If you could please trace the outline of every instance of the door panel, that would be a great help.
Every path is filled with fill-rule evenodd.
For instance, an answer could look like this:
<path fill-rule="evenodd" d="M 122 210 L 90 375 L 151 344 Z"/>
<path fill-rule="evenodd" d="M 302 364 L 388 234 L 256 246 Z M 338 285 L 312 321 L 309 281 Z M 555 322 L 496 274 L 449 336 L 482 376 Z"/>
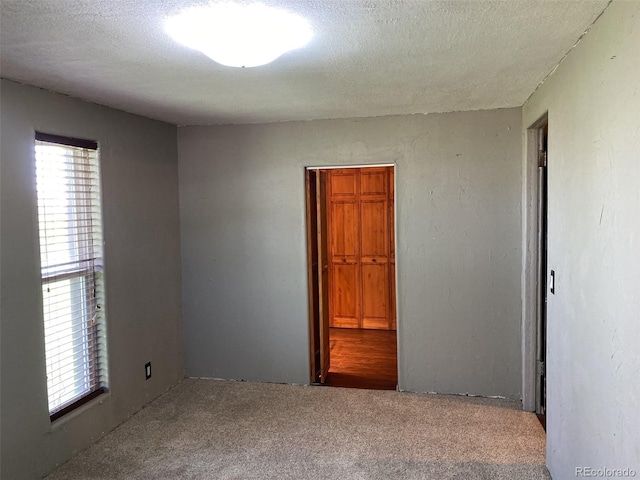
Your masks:
<path fill-rule="evenodd" d="M 393 193 L 393 167 L 339 169 L 328 171 L 328 215 L 330 242 L 330 325 L 337 327 L 395 329 L 394 311 L 395 292 L 391 292 L 395 285 L 391 278 L 395 273 L 392 263 Z"/>
<path fill-rule="evenodd" d="M 338 327 L 357 328 L 359 324 L 358 299 L 359 295 L 358 288 L 359 281 L 358 270 L 358 265 L 354 262 L 349 264 L 334 264 L 332 268 L 332 284 L 331 299 L 333 306 L 332 312 L 333 316 L 331 325 Z"/>
<path fill-rule="evenodd" d="M 360 246 L 358 221 L 359 213 L 359 173 L 357 169 L 339 169 L 327 171 L 329 188 L 327 193 L 330 206 L 329 210 L 330 262 L 331 266 L 330 275 L 330 326 L 335 327 L 356 328 L 360 326 L 360 318 L 359 269 L 359 250 Z"/>
<path fill-rule="evenodd" d="M 389 176 L 389 199 L 388 203 L 389 211 L 389 236 L 390 252 L 389 254 L 391 259 L 395 259 L 395 215 L 394 208 L 395 204 L 394 193 L 394 173 L 393 169 L 390 169 Z"/>
<path fill-rule="evenodd" d="M 361 174 L 361 186 L 360 190 L 362 196 L 373 195 L 379 195 L 386 196 L 387 190 L 386 184 L 387 170 L 386 168 L 368 168 L 366 169 L 362 169 Z"/>
<path fill-rule="evenodd" d="M 362 328 L 379 329 L 391 329 L 391 322 L 389 304 L 389 248 L 388 195 L 388 168 L 376 168 L 363 170 L 361 179 L 361 201 L 360 205 L 361 219 L 360 225 L 361 245 L 362 319 Z"/>
<path fill-rule="evenodd" d="M 330 173 L 330 191 L 333 198 L 337 197 L 340 198 L 349 198 L 354 199 L 357 194 L 357 171 L 353 169 L 341 169 Z"/>
<path fill-rule="evenodd" d="M 317 172 L 312 170 L 307 170 L 305 175 L 306 185 L 307 232 L 308 246 L 308 278 L 309 300 L 310 342 L 311 347 L 310 351 L 311 381 L 313 383 L 319 382 L 321 377 L 320 340 L 319 286 L 318 263 L 318 234 L 317 211 L 317 182 L 316 178 Z"/>
<path fill-rule="evenodd" d="M 396 314 L 396 297 L 395 293 L 396 289 L 395 268 L 395 262 L 390 262 L 390 298 L 390 305 L 391 327 L 392 331 L 397 329 Z"/>
<path fill-rule="evenodd" d="M 318 268 L 319 298 L 320 325 L 319 332 L 320 338 L 321 384 L 326 381 L 329 371 L 330 365 L 329 318 L 329 260 L 327 236 L 327 215 L 326 172 L 320 171 L 316 177 L 317 183 L 318 239 Z"/>
<path fill-rule="evenodd" d="M 363 328 L 374 328 L 389 329 L 388 298 L 389 287 L 388 280 L 388 266 L 385 264 L 367 264 L 363 263 L 362 268 L 363 316 Z"/>
<path fill-rule="evenodd" d="M 386 198 L 385 200 L 367 201 L 361 202 L 361 234 L 362 242 L 361 253 L 362 257 L 384 257 L 385 261 L 387 257 L 389 248 L 388 241 L 387 202 Z"/>
<path fill-rule="evenodd" d="M 336 202 L 331 204 L 331 225 L 330 229 L 331 247 L 331 253 L 332 257 L 351 257 L 355 258 L 357 254 L 358 225 L 356 221 L 357 215 L 357 203 L 341 203 Z"/>
<path fill-rule="evenodd" d="M 389 259 L 390 305 L 391 329 L 396 330 L 397 328 L 396 317 L 396 279 L 395 244 L 395 203 L 394 194 L 395 190 L 394 181 L 394 168 L 389 168 L 389 203 L 388 207 L 389 227 L 389 244 L 390 246 Z"/>

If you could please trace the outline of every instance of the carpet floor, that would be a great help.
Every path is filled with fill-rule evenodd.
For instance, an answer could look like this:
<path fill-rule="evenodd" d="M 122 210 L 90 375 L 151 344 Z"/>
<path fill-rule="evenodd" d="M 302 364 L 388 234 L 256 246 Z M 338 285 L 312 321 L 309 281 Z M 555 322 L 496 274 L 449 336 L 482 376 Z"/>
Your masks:
<path fill-rule="evenodd" d="M 310 387 L 260 383 L 186 379 L 137 413 L 133 417 L 49 475 L 48 480 L 120 479 L 127 480 L 172 479 L 461 479 L 550 479 L 545 463 L 545 434 L 534 414 L 519 410 L 519 403 L 507 400 L 323 387 Z"/>

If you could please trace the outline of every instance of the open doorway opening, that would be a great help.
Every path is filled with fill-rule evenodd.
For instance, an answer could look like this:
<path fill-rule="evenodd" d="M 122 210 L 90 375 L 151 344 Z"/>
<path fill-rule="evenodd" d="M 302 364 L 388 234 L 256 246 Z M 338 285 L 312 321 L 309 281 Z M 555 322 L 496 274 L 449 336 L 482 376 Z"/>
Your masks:
<path fill-rule="evenodd" d="M 523 354 L 523 409 L 535 412 L 546 431 L 548 357 L 553 354 L 548 345 L 547 338 L 548 300 L 555 292 L 555 272 L 549 268 L 549 241 L 548 222 L 551 212 L 549 201 L 549 164 L 553 162 L 548 153 L 549 137 L 550 132 L 547 112 L 527 128 L 525 160 L 524 164 L 525 182 L 525 199 L 523 210 L 525 232 L 523 254 L 523 322 L 522 326 Z"/>
<path fill-rule="evenodd" d="M 393 166 L 341 168 L 308 168 L 306 173 L 307 219 L 310 328 L 311 378 L 312 383 L 355 388 L 397 389 L 397 356 L 395 272 L 395 195 Z"/>
<path fill-rule="evenodd" d="M 553 294 L 553 282 L 549 285 L 547 279 L 548 264 L 547 257 L 548 246 L 547 233 L 548 216 L 547 167 L 548 155 L 547 150 L 548 124 L 545 118 L 537 130 L 538 144 L 538 165 L 537 254 L 538 266 L 537 270 L 536 307 L 536 347 L 535 398 L 536 414 L 546 431 L 546 365 L 547 343 L 547 297 L 550 287 Z M 550 274 L 553 281 L 554 272 Z"/>

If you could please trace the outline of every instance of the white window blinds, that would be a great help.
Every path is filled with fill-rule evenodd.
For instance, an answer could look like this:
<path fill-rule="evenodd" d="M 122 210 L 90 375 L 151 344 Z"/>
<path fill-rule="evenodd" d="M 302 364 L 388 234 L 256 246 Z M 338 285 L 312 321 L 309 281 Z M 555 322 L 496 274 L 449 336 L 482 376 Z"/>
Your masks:
<path fill-rule="evenodd" d="M 52 420 L 62 415 L 83 401 L 104 391 L 107 379 L 106 343 L 105 323 L 100 180 L 97 147 L 96 143 L 58 137 L 37 133 L 35 147 L 37 189 L 46 361 L 49 410 Z"/>

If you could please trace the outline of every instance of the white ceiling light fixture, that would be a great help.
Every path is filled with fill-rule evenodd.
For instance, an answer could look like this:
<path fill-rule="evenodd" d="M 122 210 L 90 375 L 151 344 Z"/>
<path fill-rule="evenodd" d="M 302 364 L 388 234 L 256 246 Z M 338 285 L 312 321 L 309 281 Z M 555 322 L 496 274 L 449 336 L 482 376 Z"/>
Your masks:
<path fill-rule="evenodd" d="M 289 51 L 303 47 L 309 42 L 312 36 L 312 29 L 306 20 L 300 16 L 285 10 L 258 4 L 215 3 L 207 6 L 189 8 L 167 20 L 165 26 L 167 32 L 178 42 L 190 48 L 198 50 L 220 64 L 233 67 L 254 67 L 270 63 Z"/>

